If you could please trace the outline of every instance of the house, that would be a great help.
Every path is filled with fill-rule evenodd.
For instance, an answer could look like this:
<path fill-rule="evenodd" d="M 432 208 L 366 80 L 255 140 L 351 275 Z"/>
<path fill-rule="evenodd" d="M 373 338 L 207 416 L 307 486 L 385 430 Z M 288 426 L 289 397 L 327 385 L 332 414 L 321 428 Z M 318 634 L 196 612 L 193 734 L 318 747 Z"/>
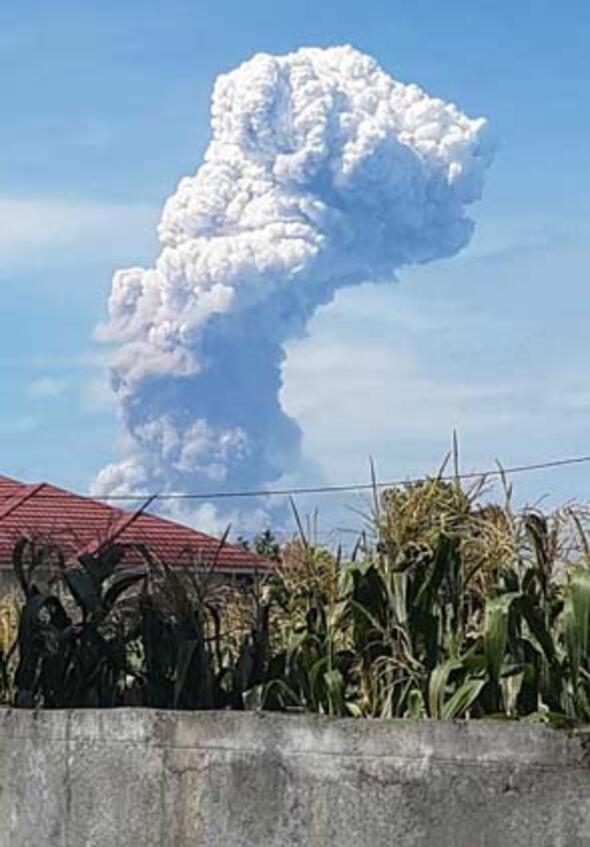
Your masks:
<path fill-rule="evenodd" d="M 140 543 L 146 545 L 161 560 L 173 566 L 187 566 L 199 569 L 212 568 L 221 575 L 249 577 L 270 567 L 267 561 L 238 546 L 230 544 L 168 519 L 152 514 L 127 511 L 86 496 L 79 495 L 46 483 L 29 484 L 0 476 L 0 592 L 15 585 L 12 561 L 12 554 L 16 541 L 24 536 L 49 540 L 60 548 L 67 561 L 75 561 L 81 553 L 94 553 L 110 539 L 123 544 Z M 144 562 L 137 552 L 129 550 L 123 563 L 127 567 Z"/>

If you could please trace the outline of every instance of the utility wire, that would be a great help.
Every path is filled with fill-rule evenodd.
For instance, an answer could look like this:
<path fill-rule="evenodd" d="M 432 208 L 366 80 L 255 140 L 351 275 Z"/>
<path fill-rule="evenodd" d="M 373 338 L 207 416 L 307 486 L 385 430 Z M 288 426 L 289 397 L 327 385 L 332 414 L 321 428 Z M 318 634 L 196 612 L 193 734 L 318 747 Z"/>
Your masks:
<path fill-rule="evenodd" d="M 436 477 L 429 476 L 376 482 L 286 488 L 232 491 L 215 491 L 207 493 L 147 493 L 96 495 L 93 499 L 101 501 L 172 500 L 202 501 L 258 497 L 267 497 L 354 492 L 359 492 L 414 484 L 437 478 L 442 481 L 469 480 L 504 476 L 590 463 L 590 455 L 581 456 L 537 463 L 517 465 L 505 468 L 499 467 L 482 471 L 443 475 Z M 42 490 L 35 494 L 34 499 L 50 499 L 62 496 L 58 493 L 44 493 Z M 0 495 L 1 499 L 11 499 L 19 493 L 9 495 Z M 90 495 L 77 495 L 85 498 Z"/>

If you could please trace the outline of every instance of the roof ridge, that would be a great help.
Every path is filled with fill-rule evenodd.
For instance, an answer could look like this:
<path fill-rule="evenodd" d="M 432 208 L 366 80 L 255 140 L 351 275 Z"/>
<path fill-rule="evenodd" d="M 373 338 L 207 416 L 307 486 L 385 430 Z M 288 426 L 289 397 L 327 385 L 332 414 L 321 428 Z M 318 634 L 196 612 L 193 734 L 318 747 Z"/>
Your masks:
<path fill-rule="evenodd" d="M 124 511 L 118 507 L 112 506 L 96 498 L 89 494 L 82 494 L 56 485 L 52 483 L 45 482 L 44 485 L 49 489 L 72 498 L 84 501 L 89 501 L 95 503 L 99 503 L 106 508 L 116 511 Z"/>
<path fill-rule="evenodd" d="M 30 484 L 26 483 L 21 480 L 16 479 L 5 475 L 0 473 L 0 483 L 9 483 L 23 487 L 24 487 Z"/>
<path fill-rule="evenodd" d="M 100 500 L 100 496 L 79 494 L 46 482 L 27 484 L 0 476 L 0 490 L 3 486 L 3 494 L 0 498 L 0 569 L 10 560 L 12 538 L 15 533 L 28 532 L 27 527 L 31 524 L 38 532 L 54 534 L 67 553 L 96 553 L 103 544 L 118 538 L 132 544 L 141 538 L 164 560 L 166 556 L 180 564 L 189 550 L 207 558 L 215 549 L 216 570 L 232 572 L 251 572 L 268 568 L 269 563 L 261 556 L 235 542 L 204 532 L 182 521 L 183 516 L 144 512 L 149 502 L 138 509 L 125 509 Z"/>

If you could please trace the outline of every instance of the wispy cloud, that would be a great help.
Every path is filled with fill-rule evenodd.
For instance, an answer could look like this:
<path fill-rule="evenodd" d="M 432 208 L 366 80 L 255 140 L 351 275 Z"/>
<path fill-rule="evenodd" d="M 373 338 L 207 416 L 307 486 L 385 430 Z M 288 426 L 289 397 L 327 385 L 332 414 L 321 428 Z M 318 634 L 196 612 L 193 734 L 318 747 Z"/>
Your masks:
<path fill-rule="evenodd" d="M 56 370 L 86 371 L 103 368 L 107 370 L 111 360 L 111 352 L 104 349 L 86 349 L 74 354 L 37 353 L 26 356 L 25 361 L 28 366 L 38 369 L 45 369 L 49 367 Z"/>
<path fill-rule="evenodd" d="M 422 370 L 418 360 L 405 351 L 368 342 L 354 345 L 354 370 L 343 368 L 342 364 L 351 354 L 351 344 L 323 343 L 317 341 L 305 343 L 305 349 L 294 350 L 286 369 L 287 380 L 282 397 L 289 410 L 302 423 L 306 433 L 322 434 L 333 444 L 349 445 L 366 439 L 367 443 L 386 442 L 395 436 L 434 438 L 449 432 L 462 423 L 483 432 L 490 427 L 510 426 L 514 401 L 512 386 L 476 381 L 443 379 L 429 376 Z M 337 427 L 333 426 L 334 418 L 340 420 Z"/>
<path fill-rule="evenodd" d="M 497 221 L 488 221 L 487 225 L 477 230 L 471 243 L 462 255 L 453 260 L 456 264 L 469 265 L 483 263 L 507 263 L 517 259 L 550 253 L 568 246 L 574 239 L 574 233 L 562 223 L 556 226 L 555 221 L 541 216 L 529 216 L 524 221 L 504 218 Z"/>
<path fill-rule="evenodd" d="M 110 376 L 107 358 L 102 351 L 96 355 L 91 351 L 71 357 L 42 357 L 39 362 L 46 367 L 48 363 L 65 375 L 44 375 L 33 380 L 26 388 L 26 393 L 29 399 L 35 401 L 54 399 L 66 395 L 75 401 L 81 413 L 87 415 L 115 413 L 115 398 L 110 383 Z M 34 364 L 39 364 L 36 359 Z"/>
<path fill-rule="evenodd" d="M 109 375 L 108 370 L 104 369 L 99 371 L 88 379 L 82 382 L 79 387 L 79 398 L 81 413 L 90 415 L 110 413 L 114 415 L 116 411 L 116 399 L 110 384 Z"/>
<path fill-rule="evenodd" d="M 73 201 L 56 198 L 34 197 L 8 197 L 0 195 L 0 266 L 4 274 L 22 271 L 81 267 L 97 261 L 119 261 L 123 256 L 132 261 L 141 259 L 151 251 L 153 234 L 159 210 L 150 206 L 87 201 Z"/>
<path fill-rule="evenodd" d="M 27 389 L 27 393 L 30 399 L 36 400 L 40 400 L 58 397 L 64 394 L 68 387 L 68 380 L 63 378 L 58 377 L 46 376 L 34 380 L 29 385 Z"/>

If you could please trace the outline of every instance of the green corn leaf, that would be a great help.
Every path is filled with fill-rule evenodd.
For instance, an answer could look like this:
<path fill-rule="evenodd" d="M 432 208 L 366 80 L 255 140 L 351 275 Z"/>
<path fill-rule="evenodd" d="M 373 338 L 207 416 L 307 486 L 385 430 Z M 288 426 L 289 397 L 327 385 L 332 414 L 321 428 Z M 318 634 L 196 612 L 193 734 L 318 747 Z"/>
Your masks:
<path fill-rule="evenodd" d="M 497 683 L 499 679 L 506 652 L 508 632 L 508 622 L 511 605 L 520 595 L 514 591 L 487 600 L 485 608 L 484 635 L 484 651 L 488 673 L 491 679 Z"/>
<path fill-rule="evenodd" d="M 573 721 L 563 714 L 550 711 L 547 707 L 542 704 L 541 708 L 537 711 L 530 714 L 523 718 L 523 723 L 528 723 L 535 724 L 540 723 L 549 725 L 557 729 L 565 729 L 573 727 Z"/>
<path fill-rule="evenodd" d="M 353 702 L 346 702 L 345 706 L 347 714 L 355 718 L 359 718 L 363 717 L 363 711 L 361 707 L 357 703 Z"/>
<path fill-rule="evenodd" d="M 588 649 L 588 632 L 590 608 L 590 572 L 582 567 L 577 567 L 571 571 L 565 595 L 562 617 L 565 643 L 568 655 L 574 690 L 578 688 L 581 665 L 586 660 Z"/>
<path fill-rule="evenodd" d="M 426 711 L 424 699 L 422 693 L 419 688 L 412 688 L 407 695 L 407 708 L 404 717 L 415 720 L 426 718 Z"/>
<path fill-rule="evenodd" d="M 506 715 L 509 717 L 514 717 L 516 713 L 516 707 L 517 701 L 525 676 L 525 672 L 522 671 L 503 676 L 500 682 L 501 686 Z"/>
<path fill-rule="evenodd" d="M 378 632 L 382 632 L 383 628 L 382 623 L 362 604 L 354 600 L 352 600 L 350 604 L 350 608 L 361 616 L 372 628 Z"/>
<path fill-rule="evenodd" d="M 285 711 L 290 709 L 303 710 L 304 704 L 295 689 L 279 678 L 267 682 L 264 688 L 262 698 L 263 708 L 273 710 L 281 710 Z"/>
<path fill-rule="evenodd" d="M 547 627 L 541 611 L 537 608 L 529 597 L 523 595 L 519 604 L 531 633 L 539 644 L 543 651 L 548 662 L 553 663 L 556 658 L 556 647 L 552 636 Z"/>
<path fill-rule="evenodd" d="M 436 719 L 441 717 L 445 691 L 449 676 L 453 671 L 461 668 L 463 665 L 461 659 L 451 658 L 436 666 L 430 676 L 428 695 L 428 704 L 429 716 Z"/>
<path fill-rule="evenodd" d="M 90 573 L 79 567 L 69 568 L 64 571 L 64 579 L 71 593 L 79 607 L 85 615 L 92 615 L 99 609 L 101 600 L 99 590 L 95 581 Z"/>
<path fill-rule="evenodd" d="M 457 690 L 453 695 L 443 706 L 441 714 L 441 718 L 447 720 L 453 719 L 464 716 L 470 707 L 475 703 L 485 684 L 485 680 L 481 679 L 467 679 Z"/>
<path fill-rule="evenodd" d="M 421 607 L 424 611 L 429 610 L 435 601 L 436 593 L 439 588 L 445 573 L 451 569 L 453 559 L 455 554 L 454 547 L 447 535 L 441 534 L 437 540 L 434 559 L 427 572 L 413 604 L 416 607 Z"/>
<path fill-rule="evenodd" d="M 578 565 L 573 571 L 569 584 L 569 590 L 572 601 L 580 649 L 581 656 L 585 661 L 588 651 L 589 622 L 590 614 L 590 570 Z"/>
<path fill-rule="evenodd" d="M 579 676 L 580 662 L 580 647 L 573 601 L 570 592 L 565 600 L 562 616 L 565 642 L 568 656 L 573 685 L 577 688 Z"/>
<path fill-rule="evenodd" d="M 12 558 L 13 566 L 17 580 L 26 599 L 31 596 L 31 576 L 30 569 L 27 573 L 25 562 L 25 555 L 31 546 L 31 542 L 27 538 L 22 538 L 17 541 L 13 550 Z"/>
<path fill-rule="evenodd" d="M 146 579 L 145 575 L 141 573 L 127 573 L 122 575 L 113 585 L 111 585 L 105 593 L 102 604 L 104 611 L 108 613 L 116 603 L 120 596 L 133 587 Z"/>
<path fill-rule="evenodd" d="M 405 626 L 408 620 L 408 604 L 407 600 L 408 588 L 408 575 L 406 571 L 401 573 L 394 573 L 392 581 L 393 585 L 393 607 L 395 611 L 396 618 L 399 624 Z"/>
<path fill-rule="evenodd" d="M 345 713 L 344 698 L 344 678 L 339 670 L 333 669 L 325 673 L 323 677 L 326 688 L 330 706 L 330 714 L 335 715 L 341 715 Z"/>
<path fill-rule="evenodd" d="M 242 697 L 243 708 L 248 711 L 259 711 L 263 708 L 264 702 L 264 685 L 257 685 L 247 691 L 243 692 Z"/>

